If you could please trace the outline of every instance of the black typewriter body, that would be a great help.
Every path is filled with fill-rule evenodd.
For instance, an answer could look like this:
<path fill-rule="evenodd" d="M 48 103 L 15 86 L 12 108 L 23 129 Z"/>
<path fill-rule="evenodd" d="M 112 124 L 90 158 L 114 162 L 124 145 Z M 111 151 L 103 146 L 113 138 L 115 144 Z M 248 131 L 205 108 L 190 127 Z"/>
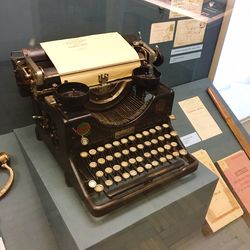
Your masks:
<path fill-rule="evenodd" d="M 149 88 L 144 86 L 145 81 L 150 83 L 151 75 L 147 75 L 146 81 L 142 78 L 138 84 L 136 78 L 125 79 L 126 83 L 121 95 L 108 103 L 96 104 L 96 92 L 90 90 L 90 96 L 85 100 L 83 95 L 83 103 L 72 104 L 77 93 L 75 87 L 70 94 L 70 105 L 67 98 L 62 99 L 58 93 L 60 86 L 71 83 L 61 84 L 56 72 L 49 61 L 47 69 L 43 69 L 44 84 L 28 85 L 23 74 L 29 72 L 27 68 L 22 70 L 27 64 L 25 53 L 20 56 L 12 56 L 12 61 L 14 66 L 17 83 L 22 93 L 31 95 L 34 106 L 34 118 L 36 122 L 36 132 L 37 138 L 44 141 L 63 169 L 67 185 L 74 187 L 82 198 L 93 216 L 102 216 L 123 205 L 142 194 L 160 186 L 165 185 L 196 170 L 199 163 L 192 155 L 188 153 L 171 124 L 171 115 L 174 96 L 174 91 L 157 80 L 157 84 Z M 48 59 L 43 52 L 35 55 L 34 62 L 40 67 L 46 65 Z M 119 79 L 116 85 L 117 87 L 124 79 Z M 153 73 L 152 79 L 154 84 L 155 78 Z M 149 66 L 151 73 L 153 67 Z"/>

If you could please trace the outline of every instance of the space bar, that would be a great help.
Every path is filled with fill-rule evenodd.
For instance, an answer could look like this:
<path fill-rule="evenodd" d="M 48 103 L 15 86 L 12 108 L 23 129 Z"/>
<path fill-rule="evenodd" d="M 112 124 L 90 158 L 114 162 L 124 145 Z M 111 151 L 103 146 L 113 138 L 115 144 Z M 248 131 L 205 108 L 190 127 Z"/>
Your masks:
<path fill-rule="evenodd" d="M 140 188 L 140 186 L 147 183 L 151 181 L 155 178 L 159 177 L 168 173 L 169 173 L 170 175 L 171 171 L 176 170 L 180 168 L 185 166 L 185 162 L 183 160 L 179 159 L 174 163 L 170 165 L 168 162 L 162 164 L 156 168 L 146 174 L 140 176 L 133 180 L 133 178 L 131 181 L 127 181 L 116 188 L 115 189 L 106 191 L 107 196 L 110 198 L 114 197 L 127 191 L 129 191 L 133 192 L 132 188 L 133 189 L 137 187 Z"/>

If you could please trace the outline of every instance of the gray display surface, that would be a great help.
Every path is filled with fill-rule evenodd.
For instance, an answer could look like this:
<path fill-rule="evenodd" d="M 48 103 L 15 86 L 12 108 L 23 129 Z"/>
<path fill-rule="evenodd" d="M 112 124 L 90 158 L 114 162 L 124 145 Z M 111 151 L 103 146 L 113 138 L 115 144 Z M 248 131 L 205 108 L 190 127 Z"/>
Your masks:
<path fill-rule="evenodd" d="M 208 153 L 214 162 L 235 152 L 241 149 L 240 145 L 236 140 L 231 131 L 225 122 L 222 118 L 219 112 L 211 100 L 207 92 L 207 88 L 212 86 L 212 82 L 207 79 L 202 79 L 197 81 L 191 82 L 174 88 L 175 94 L 175 99 L 173 107 L 173 114 L 175 114 L 177 119 L 173 122 L 173 126 L 178 132 L 180 137 L 184 136 L 191 133 L 195 132 L 195 130 L 190 122 L 180 107 L 178 103 L 180 101 L 197 96 L 199 97 L 207 109 L 222 131 L 222 133 L 216 136 L 210 138 L 188 147 L 188 150 L 191 152 L 201 149 L 205 149 Z M 244 130 L 242 126 L 238 120 L 238 123 L 233 113 L 229 110 L 230 114 L 240 129 Z M 250 138 L 245 131 L 242 131 L 249 140 Z"/>
<path fill-rule="evenodd" d="M 7 195 L 0 200 L 0 234 L 3 238 L 7 250 L 54 250 L 58 249 L 57 245 L 40 200 L 26 164 L 23 154 L 14 133 L 5 134 L 0 136 L 0 150 L 9 153 L 11 160 L 11 165 L 15 173 L 15 177 L 13 185 L 11 189 L 7 194 Z M 0 175 L 0 185 L 2 185 L 5 178 L 7 178 L 7 174 L 1 170 Z"/>

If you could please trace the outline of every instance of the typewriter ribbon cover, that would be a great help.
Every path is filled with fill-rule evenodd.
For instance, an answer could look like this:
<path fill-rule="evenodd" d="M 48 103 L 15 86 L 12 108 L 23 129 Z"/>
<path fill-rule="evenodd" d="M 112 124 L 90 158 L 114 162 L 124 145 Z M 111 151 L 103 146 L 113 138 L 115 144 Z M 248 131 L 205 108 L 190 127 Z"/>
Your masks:
<path fill-rule="evenodd" d="M 98 76 L 102 74 L 109 74 L 109 81 L 131 76 L 133 69 L 140 66 L 140 60 L 138 54 L 128 42 L 117 32 L 113 32 L 111 33 L 107 33 L 87 36 L 67 39 L 53 41 L 41 43 L 42 47 L 56 68 L 60 76 L 62 83 L 66 81 L 73 82 L 80 82 L 90 86 L 99 84 Z"/>

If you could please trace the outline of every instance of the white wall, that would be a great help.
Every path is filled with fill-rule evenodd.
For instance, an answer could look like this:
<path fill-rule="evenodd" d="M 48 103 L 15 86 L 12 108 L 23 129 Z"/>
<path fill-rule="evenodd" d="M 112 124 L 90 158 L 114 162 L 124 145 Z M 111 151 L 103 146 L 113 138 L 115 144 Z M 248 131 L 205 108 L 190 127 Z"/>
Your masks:
<path fill-rule="evenodd" d="M 250 115 L 250 44 L 250 0 L 236 0 L 229 25 L 222 51 L 214 79 L 214 84 L 237 117 L 240 120 Z"/>

